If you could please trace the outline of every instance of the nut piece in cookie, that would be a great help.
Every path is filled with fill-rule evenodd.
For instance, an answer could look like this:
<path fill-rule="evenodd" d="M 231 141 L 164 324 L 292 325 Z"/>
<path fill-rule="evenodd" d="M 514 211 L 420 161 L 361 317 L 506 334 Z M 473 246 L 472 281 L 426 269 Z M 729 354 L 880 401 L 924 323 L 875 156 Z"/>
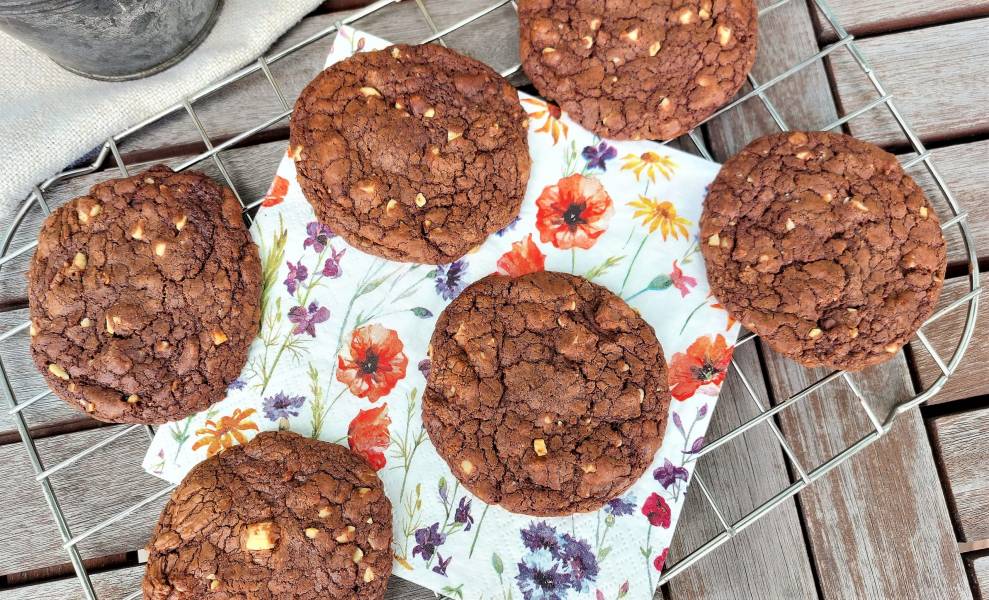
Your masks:
<path fill-rule="evenodd" d="M 915 181 L 906 174 L 894 156 L 873 145 L 843 135 L 820 132 L 791 132 L 759 138 L 725 163 L 709 190 L 700 224 L 703 254 L 713 293 L 732 316 L 782 354 L 809 367 L 824 366 L 855 371 L 886 360 L 895 354 L 934 311 L 946 270 L 946 246 L 935 211 Z"/>
<path fill-rule="evenodd" d="M 670 0 L 610 0 L 606 3 L 571 0 L 519 0 L 520 46 L 523 68 L 541 95 L 557 103 L 571 118 L 602 137 L 616 139 L 672 139 L 689 131 L 737 94 L 754 62 L 757 48 L 757 11 L 754 0 L 674 2 Z"/>
<path fill-rule="evenodd" d="M 296 165 L 299 183 L 320 221 L 361 251 L 397 261 L 442 264 L 454 262 L 517 217 L 529 177 L 530 161 L 523 112 L 515 89 L 488 66 L 438 45 L 429 44 L 420 46 L 397 46 L 381 51 L 361 52 L 328 68 L 310 82 L 297 100 L 291 119 L 291 152 Z"/>
<path fill-rule="evenodd" d="M 54 393 L 72 406 L 100 420 L 115 422 L 162 423 L 185 417 L 223 398 L 226 387 L 240 372 L 259 325 L 261 268 L 258 252 L 241 218 L 240 208 L 231 191 L 194 170 L 178 173 L 159 165 L 140 175 L 98 183 L 86 194 L 55 210 L 44 222 L 28 275 L 32 358 Z"/>
<path fill-rule="evenodd" d="M 158 600 L 173 598 L 208 599 L 221 592 L 232 598 L 321 600 L 325 598 L 383 599 L 390 570 L 392 561 L 391 540 L 391 507 L 376 472 L 367 462 L 344 447 L 307 438 L 288 432 L 262 432 L 247 444 L 222 451 L 194 467 L 173 492 L 160 517 L 148 547 L 148 561 L 143 583 L 144 598 Z"/>
<path fill-rule="evenodd" d="M 651 327 L 622 300 L 604 288 L 574 275 L 542 271 L 513 278 L 493 274 L 467 287 L 440 315 L 431 341 L 432 361 L 423 402 L 423 421 L 433 443 L 456 477 L 480 499 L 515 512 L 534 515 L 562 515 L 595 510 L 627 489 L 648 467 L 661 443 L 670 400 L 666 365 L 661 347 Z"/>

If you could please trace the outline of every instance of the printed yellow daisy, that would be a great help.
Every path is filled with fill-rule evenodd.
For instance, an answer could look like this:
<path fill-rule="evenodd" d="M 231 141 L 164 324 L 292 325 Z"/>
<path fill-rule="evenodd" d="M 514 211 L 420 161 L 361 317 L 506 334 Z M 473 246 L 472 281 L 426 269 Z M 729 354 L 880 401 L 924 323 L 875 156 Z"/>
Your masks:
<path fill-rule="evenodd" d="M 682 236 L 686 239 L 689 235 L 687 227 L 691 225 L 691 221 L 678 215 L 676 208 L 670 201 L 656 201 L 640 194 L 639 199 L 628 203 L 628 205 L 636 209 L 633 218 L 642 218 L 642 224 L 649 228 L 650 234 L 659 229 L 665 242 L 670 235 L 675 240 Z"/>
<path fill-rule="evenodd" d="M 639 155 L 629 154 L 621 158 L 624 163 L 622 171 L 630 170 L 635 174 L 638 182 L 643 172 L 655 184 L 657 172 L 669 181 L 675 172 L 677 165 L 669 156 L 660 155 L 650 150 Z"/>

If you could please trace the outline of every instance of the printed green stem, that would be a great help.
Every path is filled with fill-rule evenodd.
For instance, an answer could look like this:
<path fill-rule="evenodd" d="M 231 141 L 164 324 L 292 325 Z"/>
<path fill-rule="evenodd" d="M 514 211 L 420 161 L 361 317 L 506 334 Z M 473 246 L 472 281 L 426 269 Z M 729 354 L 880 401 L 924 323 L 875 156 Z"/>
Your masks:
<path fill-rule="evenodd" d="M 685 320 L 679 332 L 679 335 L 683 333 L 687 325 L 691 319 L 699 309 L 707 305 L 707 299 L 706 299 L 691 311 L 688 316 Z"/>
<path fill-rule="evenodd" d="M 648 583 L 648 590 L 652 593 L 655 591 L 652 583 L 652 577 L 650 560 L 651 556 L 650 538 L 653 527 L 651 523 L 647 531 L 646 542 L 646 551 L 644 552 L 646 564 Z"/>
<path fill-rule="evenodd" d="M 481 516 L 478 521 L 474 536 L 469 550 L 468 559 L 472 556 L 478 539 L 481 528 L 490 505 L 486 504 Z M 499 574 L 499 578 L 501 577 Z"/>
<path fill-rule="evenodd" d="M 643 249 L 645 244 L 649 237 L 647 233 L 643 238 L 633 256 L 628 268 L 625 276 L 623 280 L 619 295 L 623 292 L 628 281 L 635 263 L 639 255 Z"/>
<path fill-rule="evenodd" d="M 625 299 L 627 301 L 625 302 L 630 302 L 637 297 L 642 294 L 650 290 L 648 286 L 638 291 Z"/>

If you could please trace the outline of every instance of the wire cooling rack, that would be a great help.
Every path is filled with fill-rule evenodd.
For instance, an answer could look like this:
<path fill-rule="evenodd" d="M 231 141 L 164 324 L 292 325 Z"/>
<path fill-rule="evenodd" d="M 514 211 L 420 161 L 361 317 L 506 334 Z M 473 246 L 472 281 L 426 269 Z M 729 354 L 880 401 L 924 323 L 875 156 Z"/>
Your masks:
<path fill-rule="evenodd" d="M 792 497 L 884 435 L 898 417 L 936 394 L 956 369 L 973 335 L 980 291 L 977 255 L 965 216 L 921 141 L 904 119 L 858 47 L 824 0 L 811 0 L 837 35 L 837 40 L 762 83 L 749 76 L 750 89 L 710 117 L 741 118 L 732 112 L 746 101 L 760 101 L 781 131 L 788 127 L 766 92 L 776 85 L 837 51 L 847 51 L 874 89 L 875 98 L 830 123 L 820 125 L 820 130 L 836 130 L 868 111 L 887 109 L 914 152 L 904 163 L 905 169 L 923 164 L 952 215 L 942 221 L 942 229 L 958 228 L 968 264 L 968 291 L 933 314 L 915 336 L 942 372 L 936 381 L 909 400 L 899 402 L 880 415 L 878 399 L 867 396 L 846 372 L 833 372 L 775 405 L 760 396 L 743 370 L 733 360 L 732 368 L 757 410 L 756 415 L 708 444 L 696 456 L 701 458 L 759 425 L 767 424 L 780 445 L 795 479 L 766 501 L 735 521 L 713 498 L 708 484 L 695 472 L 693 481 L 716 515 L 720 532 L 663 571 L 660 583 L 667 582 Z M 243 207 L 245 219 L 250 223 L 252 212 L 262 201 L 246 202 L 223 162 L 223 152 L 289 117 L 291 104 L 272 74 L 271 67 L 279 61 L 336 32 L 343 23 L 360 28 L 360 21 L 402 0 L 379 0 L 284 50 L 260 57 L 256 62 L 203 89 L 158 114 L 108 139 L 90 165 L 61 172 L 38 184 L 24 200 L 0 242 L 0 270 L 17 257 L 33 251 L 36 241 L 11 250 L 13 240 L 29 212 L 39 210 L 47 216 L 51 208 L 45 194 L 53 185 L 100 170 L 111 154 L 121 175 L 130 176 L 117 145 L 166 118 L 185 113 L 200 135 L 207 150 L 178 165 L 175 170 L 183 170 L 205 161 L 211 161 Z M 796 406 L 830 382 L 847 385 L 873 428 L 865 435 L 819 465 L 802 465 L 773 417 Z M 25 409 L 52 393 L 48 390 L 21 401 L 12 388 L 5 363 L 0 358 L 0 389 L 10 406 L 9 411 L 25 445 L 36 477 L 58 526 L 65 549 L 88 599 L 98 599 L 79 552 L 78 543 L 169 494 L 175 486 L 168 486 L 133 505 L 120 507 L 112 517 L 79 533 L 72 532 L 49 478 L 136 429 L 144 428 L 150 438 L 155 433 L 150 426 L 131 425 L 47 469 L 30 434 Z M 198 115 L 194 104 L 259 71 L 267 79 L 283 111 L 214 146 Z M 967 316 L 962 335 L 947 361 L 932 346 L 922 329 L 967 304 Z M 414 0 L 433 33 L 421 43 L 444 42 L 444 38 L 503 8 L 517 8 L 513 0 L 494 0 L 482 10 L 440 30 L 422 0 Z M 699 154 L 711 158 L 700 131 L 694 130 L 687 135 Z M 24 334 L 30 324 L 26 322 L 1 334 L 0 341 L 6 344 L 11 337 Z M 778 0 L 760 10 L 760 18 L 792 0 Z M 756 336 L 748 334 L 738 339 L 736 346 L 752 343 Z M 506 77 L 519 73 L 521 64 L 502 71 Z M 140 597 L 140 589 L 127 596 L 126 600 Z M 143 456 L 135 455 L 132 460 L 139 462 Z M 764 29 L 763 36 L 773 35 Z"/>

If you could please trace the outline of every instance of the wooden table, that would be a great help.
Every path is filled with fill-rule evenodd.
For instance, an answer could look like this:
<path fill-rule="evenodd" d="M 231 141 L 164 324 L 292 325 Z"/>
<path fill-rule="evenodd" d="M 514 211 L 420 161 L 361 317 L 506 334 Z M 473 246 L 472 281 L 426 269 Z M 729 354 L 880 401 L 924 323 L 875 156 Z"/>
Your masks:
<path fill-rule="evenodd" d="M 960 369 L 940 393 L 920 409 L 902 417 L 886 436 L 662 587 L 656 598 L 989 598 L 989 335 L 977 334 Z M 989 256 L 989 85 L 989 0 L 832 0 L 832 5 L 926 144 L 968 215 L 983 257 Z M 24 411 L 45 466 L 50 466 L 115 433 L 121 437 L 50 479 L 75 534 L 160 490 L 163 484 L 139 468 L 148 439 L 142 431 L 85 419 L 49 396 Z M 0 600 L 81 597 L 81 593 L 17 431 L 5 408 L 0 415 Z M 760 425 L 701 460 L 698 469 L 718 503 L 742 515 L 794 479 L 769 428 Z M 819 128 L 862 105 L 870 89 L 846 52 L 835 52 L 774 87 L 769 94 L 789 127 Z M 143 571 L 137 550 L 144 545 L 165 498 L 142 507 L 79 545 L 101 598 L 122 598 L 137 590 Z M 776 421 L 803 464 L 815 464 L 845 447 L 862 421 L 847 408 L 854 402 L 847 387 L 822 387 L 799 412 L 782 412 Z M 756 80 L 764 81 L 836 40 L 835 34 L 806 2 L 792 0 L 764 15 Z M 195 106 L 214 144 L 282 112 L 282 106 L 263 77 L 254 74 Z M 394 41 L 415 42 L 490 3 L 486 0 L 422 0 L 435 22 L 424 21 L 415 2 L 408 0 L 362 22 L 362 28 Z M 261 197 L 287 142 L 287 123 L 283 120 L 222 154 L 226 169 L 245 197 Z M 119 148 L 128 165 L 157 160 L 176 163 L 205 149 L 190 119 L 181 115 L 160 122 Z M 916 346 L 858 377 L 859 387 L 890 402 L 908 397 L 935 379 L 939 369 L 924 351 Z M 757 344 L 746 344 L 736 355 L 757 394 L 775 402 L 818 378 Z M 509 8 L 485 17 L 484 26 L 450 34 L 445 41 L 503 69 L 517 62 L 514 14 Z M 718 158 L 725 158 L 755 136 L 777 127 L 757 101 L 741 106 L 742 118 L 717 119 L 705 127 L 706 140 Z M 318 70 L 331 42 L 329 37 L 271 67 L 290 102 Z M 716 533 L 710 507 L 694 494 L 690 495 L 669 560 L 676 561 Z M 24 259 L 4 266 L 0 283 L 0 333 L 25 322 Z M 24 334 L 3 342 L 0 352 L 20 401 L 46 389 L 28 359 Z M 714 436 L 752 417 L 751 401 L 733 370 L 711 425 Z M 872 111 L 849 122 L 847 131 L 898 153 L 909 147 L 881 111 Z M 337 21 L 361 1 L 339 0 L 317 9 L 275 45 L 282 49 Z M 947 352 L 958 339 L 964 312 L 957 311 L 928 333 L 935 347 Z M 57 204 L 83 191 L 94 181 L 117 174 L 109 160 L 107 170 L 60 185 L 47 196 Z M 951 253 L 944 303 L 964 292 L 964 256 Z M 432 598 L 431 593 L 392 577 L 389 598 Z M 19 247 L 36 233 L 40 216 L 30 214 L 13 247 Z M 984 309 L 980 327 L 989 328 Z"/>

